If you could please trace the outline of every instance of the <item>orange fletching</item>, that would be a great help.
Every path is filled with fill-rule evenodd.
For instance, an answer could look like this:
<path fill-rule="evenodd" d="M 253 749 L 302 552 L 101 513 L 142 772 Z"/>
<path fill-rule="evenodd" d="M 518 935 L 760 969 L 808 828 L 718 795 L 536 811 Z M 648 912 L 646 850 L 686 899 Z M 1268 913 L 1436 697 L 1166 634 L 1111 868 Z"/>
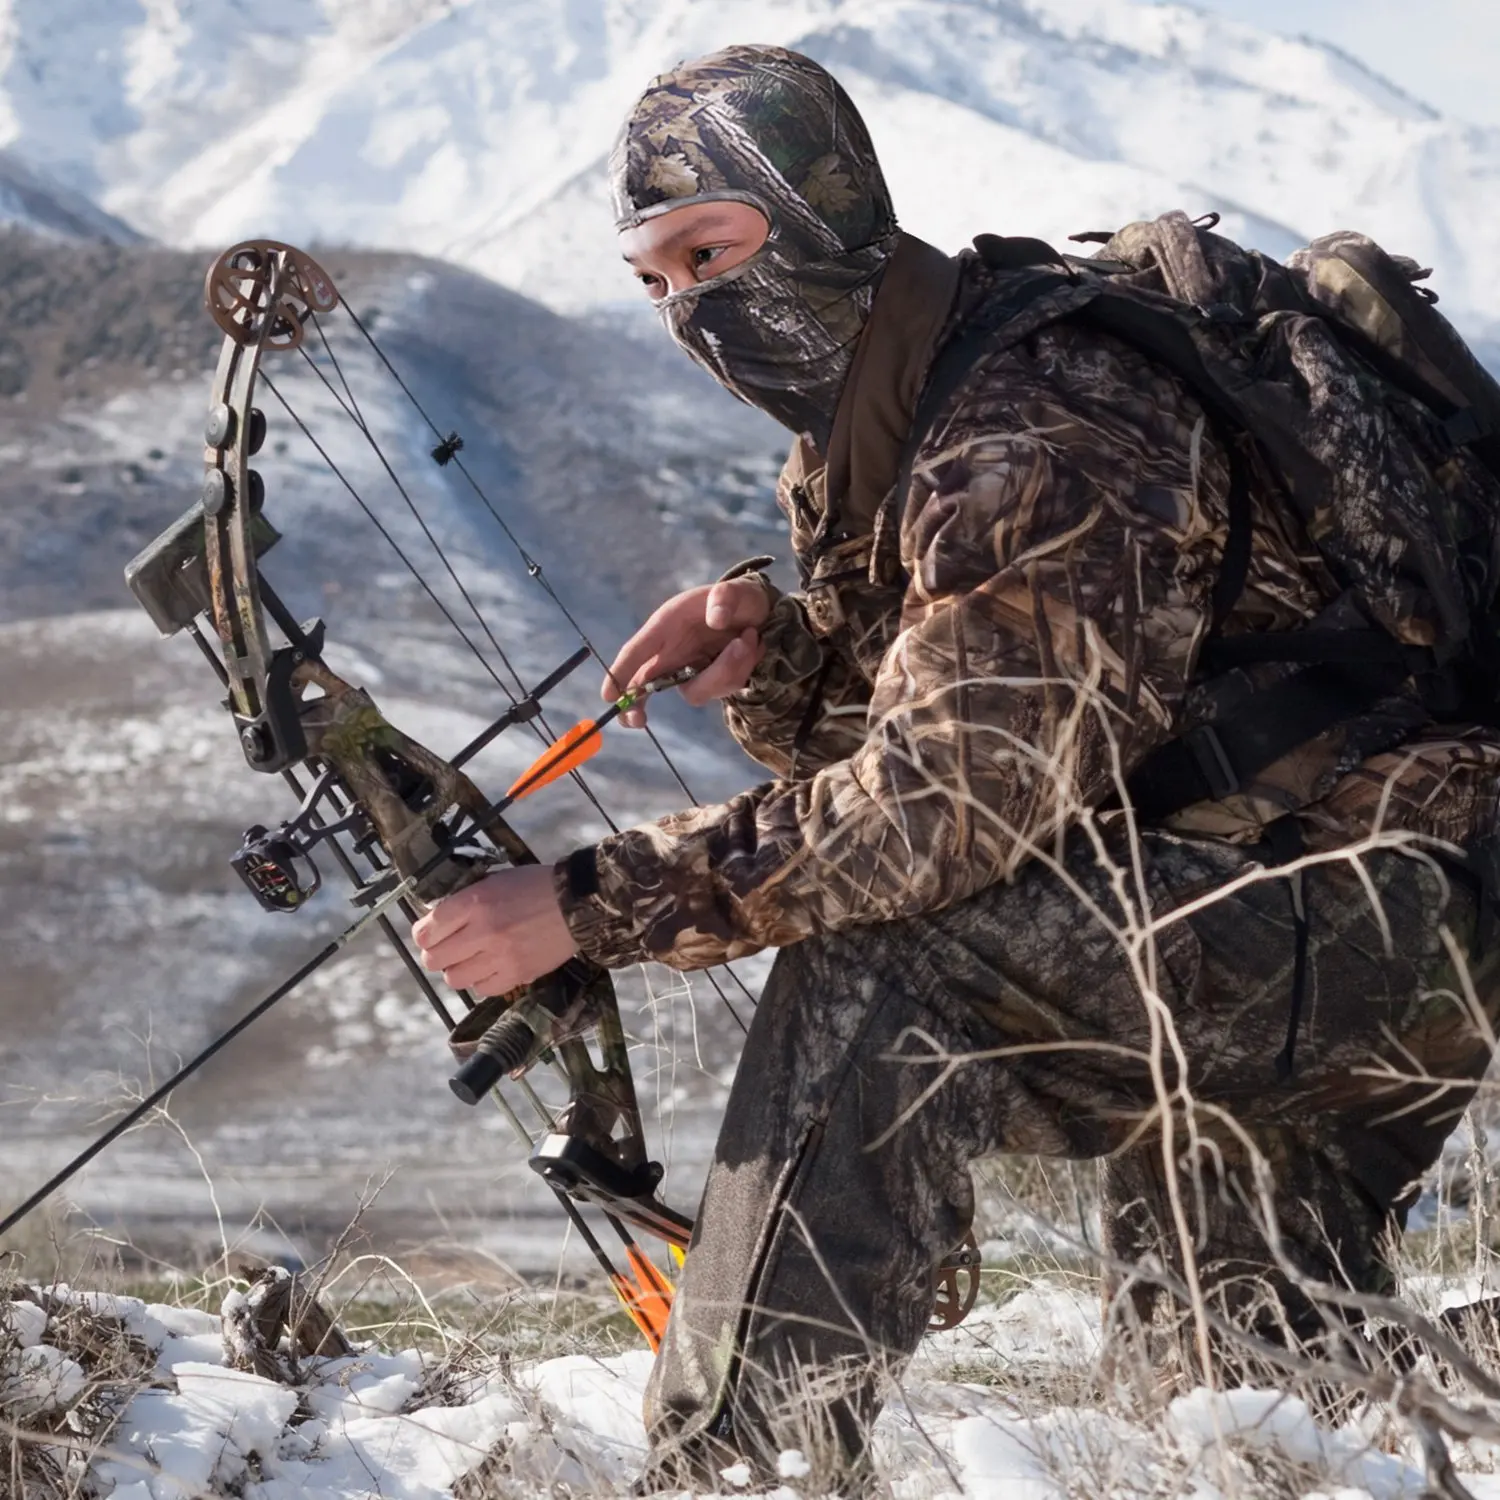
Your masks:
<path fill-rule="evenodd" d="M 638 1246 L 630 1245 L 626 1252 L 627 1261 L 635 1277 L 628 1296 L 622 1295 L 622 1300 L 653 1351 L 658 1352 L 664 1336 L 674 1293 L 673 1285 L 655 1266 Z"/>
<path fill-rule="evenodd" d="M 622 1274 L 616 1273 L 611 1276 L 613 1288 L 620 1302 L 633 1322 L 644 1338 L 653 1353 L 659 1352 L 660 1338 L 638 1305 L 638 1295 L 630 1282 Z"/>
<path fill-rule="evenodd" d="M 621 1273 L 615 1273 L 612 1279 L 617 1295 L 654 1354 L 659 1351 L 665 1332 L 674 1292 L 672 1285 L 636 1245 L 627 1248 L 627 1260 L 635 1276 L 633 1282 Z"/>
<path fill-rule="evenodd" d="M 550 783 L 588 761 L 601 748 L 602 736 L 595 720 L 589 719 L 580 722 L 557 739 L 509 788 L 507 796 L 518 799 Z"/>

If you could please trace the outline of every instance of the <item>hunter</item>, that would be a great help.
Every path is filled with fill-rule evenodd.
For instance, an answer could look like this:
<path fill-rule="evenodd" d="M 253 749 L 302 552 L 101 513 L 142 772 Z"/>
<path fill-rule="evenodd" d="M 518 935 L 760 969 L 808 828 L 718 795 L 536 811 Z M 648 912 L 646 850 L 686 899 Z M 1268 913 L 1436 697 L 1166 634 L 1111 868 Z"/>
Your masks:
<path fill-rule="evenodd" d="M 618 654 L 604 695 L 691 663 L 690 704 L 720 700 L 730 733 L 769 773 L 751 791 L 611 836 L 547 869 L 506 870 L 442 902 L 414 929 L 426 963 L 456 985 L 499 994 L 580 953 L 610 968 L 651 960 L 688 971 L 779 948 L 746 1042 L 646 1410 L 654 1457 L 643 1484 L 718 1486 L 718 1471 L 743 1456 L 764 1473 L 792 1446 L 856 1474 L 874 1415 L 929 1323 L 935 1270 L 971 1228 L 971 1162 L 999 1153 L 1103 1161 L 1103 1258 L 1117 1317 L 1183 1316 L 1179 1292 L 1195 1276 L 1215 1321 L 1211 1344 L 1160 1344 L 1198 1380 L 1192 1347 L 1232 1363 L 1236 1326 L 1259 1338 L 1317 1342 L 1332 1315 L 1318 1287 L 1383 1290 L 1409 1205 L 1488 1064 L 1500 966 L 1480 942 L 1500 772 L 1500 737 L 1436 716 L 1403 667 L 1331 711 L 1340 690 L 1247 699 L 1296 670 L 1282 664 L 1205 672 L 1208 646 L 1339 626 L 1345 591 L 1279 482 L 1172 364 L 1071 308 L 1082 270 L 1057 258 L 1047 292 L 1034 291 L 1046 246 L 985 236 L 954 259 L 899 228 L 865 125 L 837 81 L 810 59 L 773 47 L 734 46 L 657 78 L 632 110 L 610 163 L 619 245 L 675 341 L 726 388 L 796 434 L 778 489 L 803 587 L 782 593 L 755 559 L 665 602 Z M 1326 473 L 1362 496 L 1373 557 L 1412 477 L 1372 459 L 1362 380 L 1335 344 L 1298 377 Z M 1249 255 L 1177 214 L 1157 222 L 1155 260 L 1124 230 L 1098 256 L 1163 306 L 1174 259 L 1212 268 Z M 1457 450 L 1443 483 L 1496 493 L 1470 453 Z"/>

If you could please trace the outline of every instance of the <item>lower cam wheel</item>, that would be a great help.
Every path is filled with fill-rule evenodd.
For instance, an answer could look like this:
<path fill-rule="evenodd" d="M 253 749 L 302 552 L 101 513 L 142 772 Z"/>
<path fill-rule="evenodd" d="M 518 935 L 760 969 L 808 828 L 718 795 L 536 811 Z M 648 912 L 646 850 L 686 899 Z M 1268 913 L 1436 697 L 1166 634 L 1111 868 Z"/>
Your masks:
<path fill-rule="evenodd" d="M 981 1262 L 978 1245 L 971 1230 L 960 1245 L 943 1260 L 935 1275 L 935 1302 L 928 1326 L 929 1331 L 946 1331 L 957 1327 L 971 1311 L 977 1299 L 980 1283 Z"/>

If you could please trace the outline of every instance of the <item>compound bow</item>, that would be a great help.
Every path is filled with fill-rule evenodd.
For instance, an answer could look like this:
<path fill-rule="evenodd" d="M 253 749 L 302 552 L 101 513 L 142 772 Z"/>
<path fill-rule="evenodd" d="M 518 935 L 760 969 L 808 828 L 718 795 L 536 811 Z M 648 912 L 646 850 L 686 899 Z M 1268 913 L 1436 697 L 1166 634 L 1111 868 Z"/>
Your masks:
<path fill-rule="evenodd" d="M 246 761 L 256 771 L 283 774 L 300 800 L 296 814 L 274 829 L 251 827 L 231 863 L 266 911 L 299 911 L 322 883 L 314 855 L 325 848 L 356 884 L 354 899 L 380 927 L 446 1026 L 463 1065 L 452 1084 L 459 1097 L 474 1104 L 506 1073 L 521 1073 L 544 1054 L 566 1074 L 570 1098 L 555 1118 L 532 1095 L 549 1128 L 530 1156 L 600 1260 L 648 1339 L 655 1343 L 671 1289 L 634 1242 L 629 1225 L 685 1250 L 692 1222 L 657 1196 L 663 1168 L 649 1158 L 613 985 L 607 972 L 579 957 L 520 993 L 476 1003 L 455 1019 L 385 912 L 394 905 L 412 920 L 431 902 L 481 878 L 500 863 L 534 864 L 536 856 L 461 768 L 504 728 L 538 718 L 543 696 L 591 654 L 585 646 L 449 761 L 389 724 L 367 692 L 342 678 L 324 661 L 324 622 L 297 622 L 260 572 L 260 559 L 279 537 L 263 513 L 264 483 L 250 463 L 266 439 L 266 420 L 254 403 L 264 357 L 299 350 L 317 319 L 338 307 L 341 298 L 330 277 L 306 253 L 273 241 L 239 244 L 214 260 L 205 283 L 208 309 L 224 335 L 205 430 L 205 475 L 200 501 L 134 559 L 126 570 L 127 583 L 164 635 L 188 629 L 218 670 Z M 618 1272 L 577 1210 L 577 1201 L 600 1207 L 623 1240 L 632 1276 Z M 215 651 L 198 623 L 206 614 L 221 646 Z M 597 1062 L 584 1039 L 589 1031 L 596 1038 Z M 304 787 L 298 766 L 313 776 Z"/>
<path fill-rule="evenodd" d="M 264 484 L 250 463 L 265 441 L 267 423 L 253 400 L 263 382 L 331 466 L 331 461 L 261 367 L 266 356 L 298 352 L 313 329 L 333 357 L 318 321 L 341 304 L 334 282 L 310 256 L 285 244 L 262 240 L 239 244 L 215 259 L 205 282 L 208 309 L 224 336 L 205 431 L 205 475 L 200 501 L 129 564 L 126 581 L 164 635 L 188 630 L 218 672 L 246 761 L 256 771 L 282 774 L 298 797 L 298 811 L 277 828 L 250 828 L 231 863 L 265 910 L 297 912 L 322 885 L 315 856 L 326 850 L 352 880 L 365 915 L 241 1023 L 249 1021 L 364 927 L 377 924 L 446 1026 L 461 1066 L 451 1085 L 459 1098 L 474 1104 L 507 1074 L 517 1079 L 543 1119 L 544 1133 L 535 1143 L 510 1105 L 495 1094 L 531 1149 L 530 1164 L 548 1183 L 653 1348 L 659 1342 L 672 1288 L 636 1243 L 632 1230 L 644 1231 L 684 1253 L 693 1224 L 658 1196 L 663 1168 L 649 1156 L 614 989 L 608 972 L 579 957 L 524 990 L 478 1003 L 461 994 L 467 1012 L 455 1018 L 386 914 L 396 908 L 412 920 L 430 903 L 479 879 L 500 863 L 534 863 L 536 857 L 501 814 L 527 788 L 519 782 L 505 799 L 489 803 L 461 767 L 503 729 L 539 719 L 543 696 L 594 652 L 585 645 L 448 761 L 389 724 L 367 692 L 335 673 L 324 659 L 324 623 L 297 622 L 261 574 L 260 559 L 279 537 L 263 512 Z M 968 1311 L 977 1292 L 977 1257 L 971 1242 L 950 1257 L 938 1279 L 935 1326 L 952 1326 Z M 551 1061 L 567 1079 L 569 1100 L 555 1117 L 530 1088 L 524 1075 L 539 1060 Z M 621 1239 L 630 1272 L 619 1271 L 578 1209 L 581 1203 L 599 1209 Z M 346 400 L 309 356 L 309 362 L 364 433 L 407 500 L 345 384 Z M 435 428 L 437 463 L 453 462 L 462 441 Z M 350 309 L 356 327 L 413 402 L 417 400 Z M 200 627 L 209 618 L 218 649 Z M 541 571 L 522 550 L 532 577 Z"/>

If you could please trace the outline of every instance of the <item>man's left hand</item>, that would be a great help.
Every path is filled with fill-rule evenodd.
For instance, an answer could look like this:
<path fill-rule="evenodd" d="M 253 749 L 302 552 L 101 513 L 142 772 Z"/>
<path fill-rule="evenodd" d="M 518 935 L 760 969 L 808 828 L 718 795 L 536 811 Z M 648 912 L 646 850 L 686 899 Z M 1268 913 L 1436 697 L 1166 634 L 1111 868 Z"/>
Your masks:
<path fill-rule="evenodd" d="M 448 985 L 484 996 L 501 994 L 551 972 L 575 954 L 576 948 L 555 893 L 552 866 L 534 865 L 499 870 L 472 885 L 440 900 L 412 927 L 412 935 L 420 950 L 423 967 L 442 972 Z"/>

